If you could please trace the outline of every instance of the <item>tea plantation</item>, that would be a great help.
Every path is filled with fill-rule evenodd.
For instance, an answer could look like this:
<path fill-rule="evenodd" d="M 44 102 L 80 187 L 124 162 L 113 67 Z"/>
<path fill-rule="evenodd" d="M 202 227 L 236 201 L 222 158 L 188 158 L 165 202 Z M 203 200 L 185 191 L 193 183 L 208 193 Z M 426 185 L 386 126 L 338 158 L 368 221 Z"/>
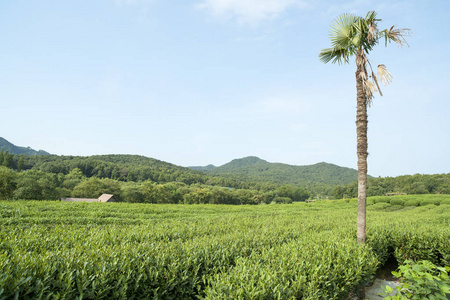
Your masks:
<path fill-rule="evenodd" d="M 373 197 L 368 199 L 367 227 L 367 243 L 363 246 L 356 244 L 356 199 L 282 205 L 235 206 L 207 205 L 163 205 L 112 203 L 66 203 L 50 201 L 0 201 L 0 299 L 344 299 L 373 279 L 376 272 L 392 255 L 401 263 L 407 259 L 418 260 L 425 259 L 442 266 L 450 264 L 450 197 L 443 195 Z"/>

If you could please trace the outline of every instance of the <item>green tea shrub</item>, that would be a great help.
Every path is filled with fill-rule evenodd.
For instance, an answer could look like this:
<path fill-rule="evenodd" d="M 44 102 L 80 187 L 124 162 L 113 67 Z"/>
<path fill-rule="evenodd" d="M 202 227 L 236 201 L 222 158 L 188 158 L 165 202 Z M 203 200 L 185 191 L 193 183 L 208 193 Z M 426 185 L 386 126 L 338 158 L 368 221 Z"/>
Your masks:
<path fill-rule="evenodd" d="M 377 197 L 372 197 L 375 203 L 390 203 L 391 197 L 387 196 L 375 196 Z"/>
<path fill-rule="evenodd" d="M 416 212 L 427 212 L 431 210 L 434 210 L 437 206 L 433 204 L 426 204 L 428 205 L 420 206 L 417 208 L 416 207 Z"/>
<path fill-rule="evenodd" d="M 347 295 L 363 286 L 373 275 L 375 269 L 393 255 L 400 263 L 408 259 L 417 260 L 426 259 L 438 266 L 450 265 L 450 205 L 411 206 L 397 211 L 401 206 L 383 202 L 368 206 L 367 240 L 365 246 L 357 245 L 355 224 L 357 199 L 350 199 L 347 204 L 341 200 L 281 205 L 237 206 L 201 205 L 189 206 L 117 203 L 77 203 L 18 201 L 0 203 L 0 299 L 140 299 L 144 298 L 163 299 L 201 299 L 205 298 L 256 299 L 300 298 L 307 299 L 346 299 Z M 407 200 L 416 197 L 407 195 L 397 199 Z"/>
<path fill-rule="evenodd" d="M 435 205 L 440 205 L 440 200 L 438 199 L 423 199 L 421 200 L 420 201 L 420 206 L 424 206 L 432 204 Z"/>
<path fill-rule="evenodd" d="M 373 205 L 372 205 L 367 208 L 371 210 L 382 211 L 391 206 L 389 203 L 383 202 L 378 202 Z"/>
<path fill-rule="evenodd" d="M 293 202 L 291 198 L 287 197 L 275 197 L 273 201 L 274 202 L 280 204 L 291 204 Z"/>
<path fill-rule="evenodd" d="M 404 205 L 405 206 L 419 206 L 420 202 L 420 200 L 414 199 L 410 199 L 412 200 L 407 200 Z"/>
<path fill-rule="evenodd" d="M 394 198 L 394 197 L 390 200 L 390 204 L 393 205 L 399 205 L 404 206 L 405 202 L 405 200 L 397 198 Z"/>
<path fill-rule="evenodd" d="M 404 206 L 402 205 L 392 205 L 390 206 L 385 208 L 386 213 L 387 212 L 391 212 L 400 210 L 404 209 Z"/>
<path fill-rule="evenodd" d="M 366 244 L 371 247 L 378 259 L 378 260 L 382 266 L 393 252 L 393 247 L 394 243 L 392 238 L 392 234 L 393 228 L 377 227 L 367 232 L 366 239 Z"/>
<path fill-rule="evenodd" d="M 394 253 L 396 258 L 399 263 L 402 263 L 407 260 L 412 260 L 416 261 L 421 260 L 427 260 L 439 265 L 445 265 L 449 257 L 450 245 L 450 231 L 443 229 L 439 229 L 432 231 L 425 228 L 410 228 L 412 229 L 398 230 L 392 234 L 393 244 L 395 249 Z"/>
<path fill-rule="evenodd" d="M 358 199 L 356 198 L 351 198 L 353 199 L 348 199 L 348 203 L 353 205 L 357 205 L 358 201 Z M 368 199 L 370 199 L 369 197 Z M 367 202 L 367 199 L 366 200 Z"/>
<path fill-rule="evenodd" d="M 215 274 L 210 286 L 205 289 L 205 299 L 337 299 L 345 299 L 350 292 L 361 288 L 374 277 L 378 261 L 368 247 L 362 247 L 352 240 L 335 238 L 337 237 L 328 233 L 317 236 L 308 236 L 298 241 L 294 241 L 277 248 L 268 249 L 257 255 L 252 255 L 245 258 L 238 259 L 235 266 L 227 272 Z"/>

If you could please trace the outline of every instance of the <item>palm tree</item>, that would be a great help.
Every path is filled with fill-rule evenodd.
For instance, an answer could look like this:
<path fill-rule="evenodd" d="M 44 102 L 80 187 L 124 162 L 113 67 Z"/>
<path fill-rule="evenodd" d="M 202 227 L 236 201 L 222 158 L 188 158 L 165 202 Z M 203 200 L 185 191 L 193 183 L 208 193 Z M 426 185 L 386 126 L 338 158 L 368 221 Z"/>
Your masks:
<path fill-rule="evenodd" d="M 366 212 L 367 161 L 367 107 L 371 105 L 374 94 L 377 90 L 382 95 L 379 84 L 379 81 L 385 85 L 391 82 L 392 76 L 383 64 L 377 66 L 378 77 L 374 72 L 371 62 L 368 58 L 369 52 L 384 38 L 385 46 L 391 42 L 396 42 L 399 46 L 408 45 L 404 37 L 410 34 L 410 29 L 398 29 L 393 26 L 389 29 L 379 30 L 377 26 L 377 22 L 382 20 L 376 18 L 376 12 L 370 10 L 365 18 L 349 14 L 343 14 L 334 20 L 331 26 L 330 35 L 332 47 L 327 49 L 323 49 L 319 55 L 320 60 L 325 63 L 331 62 L 341 64 L 348 63 L 351 56 L 356 56 L 356 79 L 357 101 L 357 114 L 356 118 L 357 138 L 358 174 L 358 206 L 357 229 L 357 239 L 358 243 L 365 244 Z"/>

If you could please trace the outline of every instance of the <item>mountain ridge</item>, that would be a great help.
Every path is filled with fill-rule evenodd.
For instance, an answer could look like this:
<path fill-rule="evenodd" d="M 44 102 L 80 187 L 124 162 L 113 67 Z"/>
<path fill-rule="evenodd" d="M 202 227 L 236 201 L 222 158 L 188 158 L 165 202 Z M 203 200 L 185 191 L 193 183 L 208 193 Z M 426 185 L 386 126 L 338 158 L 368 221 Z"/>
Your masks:
<path fill-rule="evenodd" d="M 213 168 L 206 169 L 206 167 L 196 167 L 196 170 L 200 170 L 209 175 L 213 175 L 229 177 L 243 176 L 242 180 L 268 181 L 278 183 L 299 185 L 300 186 L 318 183 L 336 185 L 351 183 L 357 179 L 357 170 L 351 168 L 343 167 L 333 164 L 324 162 L 320 162 L 315 164 L 299 166 L 282 163 L 272 163 L 255 156 L 249 156 L 242 158 L 233 160 L 221 166 Z"/>
<path fill-rule="evenodd" d="M 234 182 L 288 184 L 303 187 L 320 185 L 328 188 L 334 185 L 344 185 L 353 182 L 357 179 L 357 170 L 323 162 L 310 165 L 299 166 L 282 163 L 272 163 L 255 156 L 251 156 L 235 159 L 223 165 L 217 167 L 211 164 L 206 166 L 184 167 L 152 158 L 139 155 L 95 155 L 87 157 L 52 155 L 42 150 L 37 151 L 29 147 L 28 148 L 16 146 L 0 136 L 0 148 L 13 154 L 25 154 L 36 159 L 24 161 L 28 165 L 39 165 L 39 169 L 46 170 L 57 170 L 63 173 L 68 173 L 74 166 L 78 166 L 88 176 L 106 177 L 136 180 L 151 179 L 157 181 L 180 180 L 182 172 L 190 177 L 200 178 L 201 174 L 208 176 L 221 177 L 228 180 L 225 184 L 229 184 L 230 180 Z M 90 161 L 94 168 L 83 169 L 83 160 Z M 199 172 L 194 174 L 187 175 L 192 172 Z M 150 168 L 145 171 L 141 168 Z"/>
<path fill-rule="evenodd" d="M 35 150 L 30 147 L 25 147 L 17 146 L 3 138 L 4 137 L 0 137 L 0 152 L 2 149 L 5 153 L 7 150 L 10 154 L 14 154 L 18 155 L 23 154 L 30 156 L 37 155 L 51 155 L 51 154 L 43 150 Z"/>

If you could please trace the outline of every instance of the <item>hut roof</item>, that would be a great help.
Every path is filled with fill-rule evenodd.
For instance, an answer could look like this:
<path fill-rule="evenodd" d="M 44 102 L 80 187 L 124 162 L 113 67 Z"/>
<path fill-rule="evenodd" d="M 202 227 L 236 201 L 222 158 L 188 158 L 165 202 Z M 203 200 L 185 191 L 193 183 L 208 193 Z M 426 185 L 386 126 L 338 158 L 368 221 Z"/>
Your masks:
<path fill-rule="evenodd" d="M 97 201 L 102 202 L 107 202 L 112 199 L 114 199 L 115 201 L 114 195 L 110 194 L 102 194 L 98 199 Z"/>

